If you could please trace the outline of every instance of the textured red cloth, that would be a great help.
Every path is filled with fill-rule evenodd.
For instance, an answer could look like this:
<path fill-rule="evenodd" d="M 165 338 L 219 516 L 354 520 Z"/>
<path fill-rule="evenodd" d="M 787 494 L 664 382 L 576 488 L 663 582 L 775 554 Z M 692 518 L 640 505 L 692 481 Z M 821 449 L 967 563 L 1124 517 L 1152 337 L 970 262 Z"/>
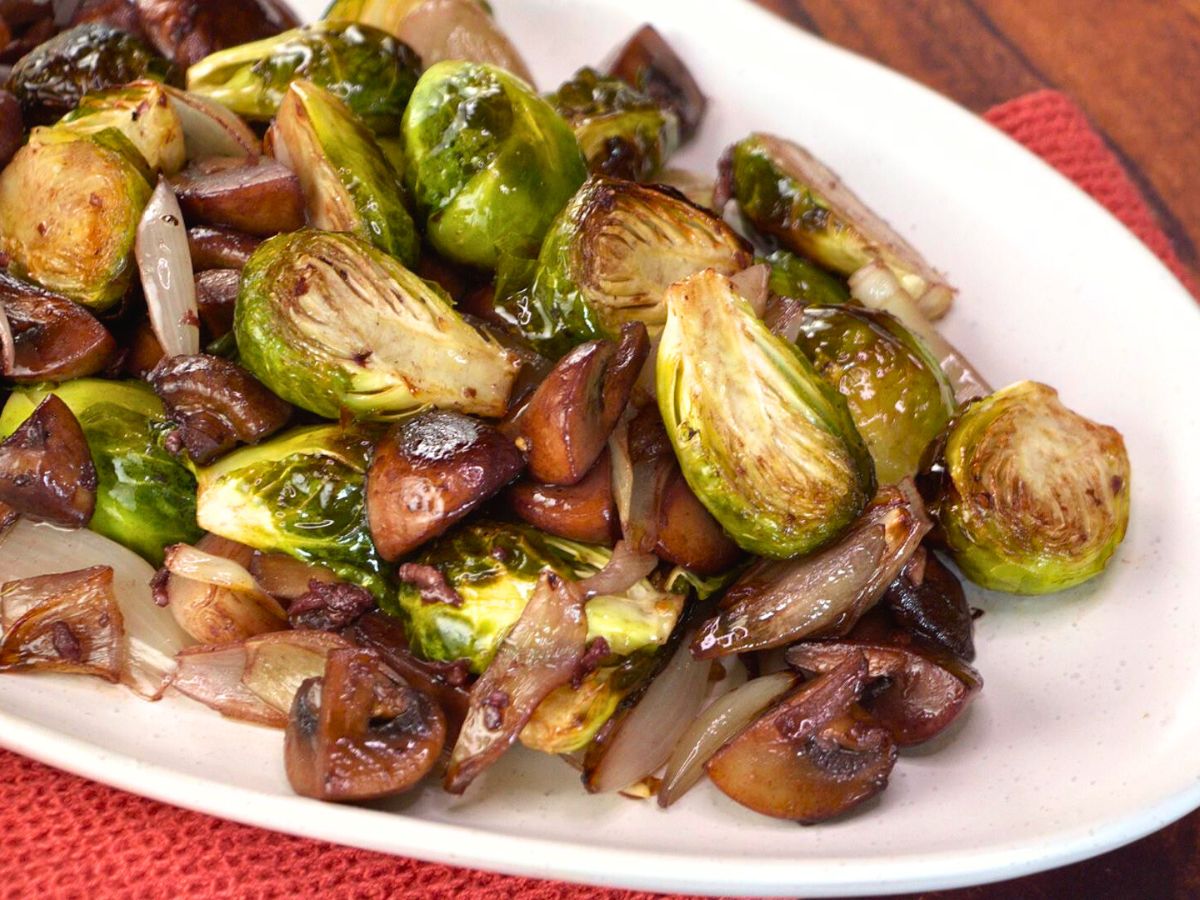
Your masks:
<path fill-rule="evenodd" d="M 0 751 L 0 826 L 5 834 L 0 859 L 0 898 L 51 897 L 320 897 L 523 898 L 529 900 L 642 898 L 649 894 L 581 888 L 440 866 L 284 836 L 169 807 L 61 773 L 11 753 Z M 1051 163 L 1111 210 L 1182 278 L 1188 278 L 1137 190 L 1076 105 L 1060 94 L 1045 90 L 991 109 L 986 118 Z"/>

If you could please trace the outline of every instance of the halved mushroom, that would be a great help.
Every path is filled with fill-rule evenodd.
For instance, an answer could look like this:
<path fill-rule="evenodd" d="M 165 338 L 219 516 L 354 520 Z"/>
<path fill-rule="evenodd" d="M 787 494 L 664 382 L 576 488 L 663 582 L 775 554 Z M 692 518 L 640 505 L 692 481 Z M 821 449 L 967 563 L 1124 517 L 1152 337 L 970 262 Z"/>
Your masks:
<path fill-rule="evenodd" d="M 31 520 L 76 528 L 86 526 L 95 511 L 97 475 L 83 431 L 76 417 L 62 400 L 50 393 L 36 409 L 0 446 L 0 500 Z"/>
<path fill-rule="evenodd" d="M 195 276 L 195 289 L 200 318 L 208 333 L 213 338 L 220 338 L 232 331 L 235 305 L 241 281 L 240 270 L 225 268 L 215 268 L 199 272 Z"/>
<path fill-rule="evenodd" d="M 394 424 L 377 448 L 366 479 L 366 507 L 372 538 L 382 558 L 392 562 L 439 535 L 509 483 L 523 468 L 523 458 L 511 440 L 493 427 L 461 413 L 433 410 Z"/>
<path fill-rule="evenodd" d="M 714 575 L 728 570 L 742 558 L 743 553 L 691 490 L 678 464 L 674 463 L 663 482 L 657 505 L 657 538 L 654 552 L 663 559 L 702 575 Z"/>
<path fill-rule="evenodd" d="M 143 30 L 135 0 L 83 0 L 77 4 L 70 20 L 70 26 L 94 22 L 109 25 L 144 40 L 146 36 Z"/>
<path fill-rule="evenodd" d="M 123 373 L 138 379 L 143 379 L 166 357 L 163 349 L 148 319 L 143 317 L 131 330 L 127 338 L 122 341 L 124 356 L 121 366 Z"/>
<path fill-rule="evenodd" d="M 611 454 L 603 451 L 600 457 L 581 481 L 574 485 L 548 485 L 529 480 L 522 481 L 512 486 L 507 493 L 509 505 L 518 517 L 545 532 L 572 540 L 611 546 L 618 540 L 620 528 L 613 496 Z"/>
<path fill-rule="evenodd" d="M 135 0 L 139 21 L 151 43 L 159 52 L 182 68 L 190 66 L 216 51 L 270 37 L 299 24 L 293 13 L 277 0 L 206 0 L 202 3 L 185 0 Z"/>
<path fill-rule="evenodd" d="M 682 141 L 690 140 L 699 128 L 706 110 L 707 100 L 686 65 L 654 27 L 648 24 L 640 28 L 617 53 L 616 59 L 609 67 L 609 73 L 646 94 L 676 114 L 680 123 Z"/>
<path fill-rule="evenodd" d="M 197 161 L 170 180 L 189 225 L 201 224 L 231 229 L 257 236 L 268 237 L 278 233 L 298 230 L 305 225 L 305 207 L 299 179 L 291 170 L 275 160 L 266 156 L 257 158 L 220 157 Z"/>
<path fill-rule="evenodd" d="M 324 800 L 345 801 L 370 799 L 397 794 L 414 787 L 436 764 L 445 742 L 445 717 L 430 699 L 385 669 L 376 654 L 360 649 L 334 650 L 328 657 L 323 677 L 306 680 L 297 692 L 290 713 L 285 742 L 285 762 L 289 783 L 298 794 Z"/>
<path fill-rule="evenodd" d="M 963 660 L 972 661 L 975 655 L 973 639 L 973 615 L 960 581 L 932 552 L 919 547 L 915 554 L 886 592 L 882 601 L 900 624 L 942 646 Z"/>
<path fill-rule="evenodd" d="M 763 814 L 811 825 L 843 813 L 884 790 L 898 754 L 889 733 L 854 706 L 867 676 L 867 661 L 861 654 L 850 656 L 826 674 L 799 687 L 716 753 L 706 766 L 710 778 L 719 789 L 739 803 Z"/>
<path fill-rule="evenodd" d="M 519 434 L 517 443 L 527 455 L 531 476 L 544 483 L 572 485 L 581 481 L 598 459 L 627 404 L 636 380 L 649 353 L 650 345 L 645 326 L 638 321 L 622 326 L 620 344 L 598 339 L 582 344 L 562 358 L 539 387 L 522 412 L 517 427 Z"/>
<path fill-rule="evenodd" d="M 210 269 L 226 269 L 241 270 L 262 241 L 259 237 L 236 231 L 205 226 L 197 226 L 188 229 L 188 242 L 194 270 L 200 272 Z"/>
<path fill-rule="evenodd" d="M 6 371 L 0 372 L 18 383 L 33 383 L 41 381 L 63 381 L 95 374 L 103 369 L 116 350 L 116 343 L 107 330 L 82 306 L 63 296 L 21 281 L 0 270 L 0 305 L 7 317 L 13 338 L 13 365 Z"/>

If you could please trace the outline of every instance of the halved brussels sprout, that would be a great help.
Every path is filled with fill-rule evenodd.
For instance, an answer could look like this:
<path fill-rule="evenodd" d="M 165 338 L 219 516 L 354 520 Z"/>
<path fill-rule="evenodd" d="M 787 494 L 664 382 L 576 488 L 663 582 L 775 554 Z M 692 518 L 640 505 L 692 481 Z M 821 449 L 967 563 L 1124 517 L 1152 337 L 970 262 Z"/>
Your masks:
<path fill-rule="evenodd" d="M 413 558 L 407 578 L 398 591 L 398 612 L 406 618 L 413 649 L 425 658 L 443 661 L 467 660 L 473 672 L 483 672 L 508 629 L 517 621 L 536 585 L 541 571 L 548 567 L 564 578 L 577 579 L 597 573 L 612 557 L 609 549 L 555 538 L 524 525 L 477 521 L 463 526 L 435 542 Z M 639 650 L 662 645 L 670 635 L 682 610 L 683 597 L 659 591 L 644 578 L 620 596 L 596 596 L 587 602 L 588 639 L 604 638 L 613 656 L 627 656 Z"/>
<path fill-rule="evenodd" d="M 1029 381 L 1016 383 L 968 406 L 951 425 L 940 446 L 931 449 L 931 474 L 921 486 L 931 501 L 929 508 L 939 523 L 941 535 L 962 572 L 984 588 L 1021 594 L 1051 593 L 1082 583 L 1101 572 L 1125 536 L 1130 510 L 1130 465 L 1121 435 L 1115 429 L 1095 423 L 1064 407 L 1053 388 Z"/>
<path fill-rule="evenodd" d="M 462 320 L 444 294 L 381 251 L 355 236 L 308 229 L 275 237 L 259 247 L 245 267 L 235 313 L 234 327 L 242 364 L 280 397 L 319 415 L 336 420 L 344 410 L 365 419 L 390 419 L 430 406 L 492 417 L 503 416 L 519 364 L 517 358 Z"/>
<path fill-rule="evenodd" d="M 163 406 L 148 385 L 138 382 L 118 382 L 96 379 L 77 379 L 49 389 L 41 387 L 17 389 L 9 398 L 0 417 L 0 438 L 19 428 L 49 392 L 58 396 L 77 417 L 88 444 L 98 480 L 95 510 L 89 528 L 131 549 L 156 565 L 161 564 L 165 545 L 196 542 L 202 534 L 195 517 L 196 480 L 186 466 L 160 446 L 157 424 L 163 414 Z"/>
<path fill-rule="evenodd" d="M 573 128 L 591 172 L 636 181 L 647 181 L 654 177 L 680 144 L 678 119 L 675 114 L 616 77 L 603 75 L 586 66 L 566 82 L 548 99 Z"/>
<path fill-rule="evenodd" d="M 512 315 L 518 328 L 533 342 L 556 349 L 564 341 L 563 330 L 571 344 L 601 337 L 616 337 L 625 322 L 642 321 L 654 336 L 668 320 L 664 293 L 674 283 L 706 268 L 730 276 L 752 264 L 753 255 L 747 243 L 722 221 L 666 188 L 595 176 L 584 185 L 554 223 L 542 247 L 529 303 Z"/>
<path fill-rule="evenodd" d="M 874 459 L 878 482 L 882 485 L 894 484 L 918 471 L 925 448 L 944 430 L 956 410 L 953 389 L 935 360 L 913 335 L 888 313 L 850 307 L 809 306 L 804 312 L 796 343 L 825 378 L 845 396 L 858 431 L 866 443 Z"/>
<path fill-rule="evenodd" d="M 266 121 L 275 115 L 292 80 L 303 78 L 338 96 L 369 128 L 378 133 L 395 133 L 420 71 L 419 60 L 409 47 L 390 35 L 371 26 L 343 23 L 320 23 L 289 31 L 263 40 L 219 51 L 196 63 L 188 71 L 188 90 L 216 101 L 248 119 Z"/>
<path fill-rule="evenodd" d="M 796 348 L 770 332 L 726 277 L 708 269 L 674 285 L 666 292 L 667 319 L 657 359 L 657 391 L 660 410 L 687 482 L 704 505 L 743 549 L 769 558 L 789 558 L 809 553 L 835 538 L 856 519 L 874 493 L 876 484 L 871 456 L 856 429 L 845 399 L 830 386 Z"/>
<path fill-rule="evenodd" d="M 60 127 L 35 129 L 29 140 L 0 175 L 0 249 L 11 258 L 10 271 L 67 296 L 85 306 L 100 310 L 110 307 L 126 293 L 136 271 L 131 259 L 139 220 L 153 190 L 140 152 L 120 131 L 110 128 L 85 136 Z"/>
<path fill-rule="evenodd" d="M 429 68 L 418 82 L 404 117 L 403 130 L 406 158 L 405 181 L 425 222 L 427 238 L 437 251 L 452 261 L 493 269 L 504 255 L 534 257 L 551 222 L 586 178 L 586 164 L 572 130 L 551 106 L 514 75 L 486 64 L 446 61 Z"/>
<path fill-rule="evenodd" d="M 788 248 L 845 277 L 877 259 L 889 268 L 931 319 L 944 314 L 954 293 L 917 251 L 861 202 L 834 173 L 797 144 L 759 132 L 734 145 L 726 162 L 728 185 L 742 213 L 758 231 L 774 236 Z"/>
<path fill-rule="evenodd" d="M 339 98 L 309 81 L 293 81 L 280 107 L 272 133 L 276 157 L 299 175 L 305 197 L 309 224 L 322 230 L 354 233 L 410 266 L 415 265 L 421 243 L 412 219 L 404 205 L 398 175 L 370 133 Z"/>
<path fill-rule="evenodd" d="M 151 169 L 171 175 L 183 168 L 186 156 L 185 138 L 182 123 L 163 85 L 155 81 L 143 80 L 118 88 L 86 95 L 77 108 L 60 121 L 59 126 L 78 134 L 93 134 L 108 128 L 115 128 L 125 135 L 140 152 Z"/>
<path fill-rule="evenodd" d="M 366 588 L 379 600 L 389 594 L 385 563 L 376 553 L 367 524 L 364 506 L 364 483 L 372 449 L 379 435 L 369 428 L 331 425 L 293 429 L 257 446 L 240 448 L 198 472 L 197 519 L 203 530 L 268 553 L 285 553 L 304 562 L 328 567 L 340 577 Z"/>
<path fill-rule="evenodd" d="M 770 267 L 769 288 L 770 292 L 780 297 L 792 298 L 807 304 L 840 305 L 850 301 L 850 293 L 845 280 L 831 274 L 804 258 L 785 250 L 777 250 L 769 255 L 765 260 Z"/>

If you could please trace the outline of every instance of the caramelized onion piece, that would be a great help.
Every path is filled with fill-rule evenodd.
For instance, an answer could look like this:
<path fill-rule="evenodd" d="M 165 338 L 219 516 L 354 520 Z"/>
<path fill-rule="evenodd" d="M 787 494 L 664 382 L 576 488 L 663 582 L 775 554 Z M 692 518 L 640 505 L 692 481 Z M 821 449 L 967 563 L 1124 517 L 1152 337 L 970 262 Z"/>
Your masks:
<path fill-rule="evenodd" d="M 235 304 L 240 287 L 241 277 L 240 271 L 236 269 L 217 268 L 205 270 L 195 275 L 195 289 L 200 319 L 210 336 L 215 339 L 222 337 L 232 330 Z"/>
<path fill-rule="evenodd" d="M 841 540 L 820 552 L 795 560 L 757 562 L 728 590 L 722 600 L 722 612 L 704 624 L 692 650 L 700 659 L 782 646 L 810 636 L 841 636 L 850 630 L 865 611 L 875 604 L 914 552 L 931 526 L 910 479 L 882 490 L 871 507 Z"/>
<path fill-rule="evenodd" d="M 0 587 L 0 614 L 4 622 L 4 638 L 0 646 L 0 671 L 39 671 L 93 675 L 114 683 L 121 679 L 127 653 L 123 619 L 113 589 L 113 569 L 108 566 L 97 566 L 73 572 L 42 576 L 9 582 Z"/>
<path fill-rule="evenodd" d="M 587 598 L 606 595 L 610 596 L 623 594 L 635 584 L 653 573 L 659 564 L 659 559 L 653 554 L 636 552 L 626 541 L 620 541 L 616 545 L 610 559 L 601 570 L 589 576 L 578 583 L 579 588 Z"/>
<path fill-rule="evenodd" d="M 261 238 L 235 231 L 205 226 L 198 226 L 188 229 L 188 240 L 194 271 L 201 272 L 211 269 L 230 269 L 240 271 L 261 242 Z"/>
<path fill-rule="evenodd" d="M 188 67 L 216 51 L 270 37 L 299 24 L 293 14 L 281 3 L 257 0 L 135 0 L 139 21 L 149 41 L 159 52 L 182 68 Z"/>
<path fill-rule="evenodd" d="M 509 489 L 506 496 L 510 507 L 518 517 L 545 532 L 572 540 L 612 546 L 618 536 L 619 526 L 613 494 L 611 454 L 603 451 L 600 457 L 585 477 L 575 485 L 548 485 L 528 480 L 519 482 Z"/>
<path fill-rule="evenodd" d="M 531 476 L 544 483 L 572 485 L 582 480 L 600 456 L 628 402 L 639 373 L 649 353 L 649 341 L 644 324 L 635 322 L 622 326 L 620 345 L 604 340 L 592 341 L 579 346 L 562 358 L 539 387 L 523 411 L 520 419 L 518 445 L 527 455 Z"/>
<path fill-rule="evenodd" d="M 0 373 L 19 383 L 32 383 L 42 381 L 64 381 L 96 374 L 103 369 L 116 350 L 116 343 L 107 330 L 86 309 L 67 298 L 21 281 L 0 270 L 0 307 L 7 316 L 13 339 L 13 362 Z"/>
<path fill-rule="evenodd" d="M 338 583 L 340 579 L 333 571 L 323 566 L 307 563 L 283 553 L 268 553 L 254 552 L 249 564 L 249 570 L 257 583 L 265 592 L 280 600 L 293 601 L 311 592 L 314 581 L 330 584 Z"/>
<path fill-rule="evenodd" d="M 463 414 L 435 409 L 394 424 L 377 448 L 367 476 L 366 503 L 369 525 L 376 548 L 384 559 L 392 562 L 447 530 L 516 477 L 524 463 L 514 443 L 495 428 Z"/>
<path fill-rule="evenodd" d="M 31 520 L 47 522 L 65 527 L 83 527 L 90 521 L 95 508 L 97 477 L 85 437 L 77 419 L 64 402 L 51 393 L 42 401 L 31 415 L 0 446 L 0 500 Z"/>
<path fill-rule="evenodd" d="M 288 781 L 298 794 L 324 800 L 346 801 L 370 799 L 397 794 L 413 787 L 435 766 L 445 742 L 445 721 L 440 709 L 427 697 L 388 672 L 371 651 L 349 649 L 330 652 L 323 677 L 306 680 L 296 694 L 289 717 L 285 742 L 285 759 Z"/>
<path fill-rule="evenodd" d="M 416 52 L 426 67 L 444 60 L 466 60 L 491 64 L 511 72 L 530 84 L 534 84 L 533 78 L 520 54 L 499 28 L 494 19 L 477 0 L 422 0 L 401 21 L 396 35 Z"/>
<path fill-rule="evenodd" d="M 211 708 L 228 718 L 282 729 L 287 723 L 287 715 L 269 704 L 248 688 L 242 680 L 246 665 L 246 649 L 242 643 L 189 647 L 177 654 L 177 668 L 169 683 L 171 688 Z"/>
<path fill-rule="evenodd" d="M 867 676 L 867 662 L 861 654 L 851 656 L 826 674 L 804 684 L 773 707 L 713 756 L 705 768 L 714 784 L 735 801 L 759 813 L 809 824 L 829 819 L 848 810 L 884 790 L 898 752 L 887 731 L 872 722 L 854 706 Z"/>
<path fill-rule="evenodd" d="M 0 89 L 0 168 L 7 165 L 24 141 L 24 127 L 20 103 L 10 92 Z"/>
<path fill-rule="evenodd" d="M 262 635 L 244 641 L 245 663 L 241 678 L 243 684 L 259 698 L 285 716 L 290 711 L 294 697 L 305 680 L 323 675 L 328 656 L 332 651 L 353 648 L 352 644 L 344 638 L 327 632 L 306 630 L 289 630 Z"/>
<path fill-rule="evenodd" d="M 206 464 L 241 443 L 253 444 L 274 433 L 286 424 L 292 414 L 292 406 L 274 394 L 236 363 L 219 357 L 200 354 L 166 358 L 149 374 L 148 380 L 167 408 L 169 418 L 176 427 L 173 437 L 195 463 Z"/>
<path fill-rule="evenodd" d="M 545 569 L 521 616 L 502 641 L 491 663 L 471 689 L 469 710 L 453 750 L 443 785 L 449 793 L 460 794 L 513 744 L 539 704 L 557 688 L 571 681 L 584 655 L 587 631 L 583 594 L 576 585 Z"/>
<path fill-rule="evenodd" d="M 164 352 L 169 355 L 194 354 L 200 350 L 199 320 L 192 264 L 180 205 L 165 178 L 160 178 L 157 186 L 143 212 L 136 233 L 135 254 L 150 323 Z"/>
<path fill-rule="evenodd" d="M 916 644 L 905 647 L 855 641 L 840 642 L 808 642 L 792 647 L 787 653 L 788 663 L 813 674 L 828 672 L 857 655 L 865 656 L 867 663 L 867 679 L 883 682 L 878 689 L 869 691 L 863 705 L 899 746 L 911 746 L 928 741 L 943 731 L 959 716 L 982 687 L 981 676 L 964 663 L 958 664 L 956 674 L 944 668 L 930 655 L 923 654 Z"/>
<path fill-rule="evenodd" d="M 278 233 L 298 230 L 305 225 L 303 196 L 297 176 L 279 162 L 266 156 L 255 158 L 214 158 L 195 162 L 170 180 L 189 225 L 202 224 L 232 229 L 252 235 L 268 237 Z"/>
<path fill-rule="evenodd" d="M 941 563 L 933 552 L 920 548 L 884 595 L 883 602 L 900 624 L 946 648 L 950 652 L 967 661 L 974 660 L 973 616 L 961 584 L 955 575 Z"/>
<path fill-rule="evenodd" d="M 682 140 L 686 141 L 693 137 L 700 126 L 706 109 L 707 101 L 688 68 L 657 30 L 648 24 L 641 27 L 617 53 L 616 59 L 609 67 L 610 73 L 645 93 L 678 116 Z"/>

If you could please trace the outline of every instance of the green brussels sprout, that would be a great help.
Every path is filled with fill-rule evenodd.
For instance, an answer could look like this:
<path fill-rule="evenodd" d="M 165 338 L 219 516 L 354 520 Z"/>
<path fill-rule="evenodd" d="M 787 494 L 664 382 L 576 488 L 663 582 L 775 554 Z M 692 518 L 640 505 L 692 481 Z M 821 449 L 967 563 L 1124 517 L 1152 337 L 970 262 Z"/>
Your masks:
<path fill-rule="evenodd" d="M 371 539 L 365 513 L 364 486 L 370 455 L 380 434 L 362 426 L 328 425 L 293 429 L 258 445 L 243 447 L 198 472 L 197 519 L 203 530 L 266 552 L 285 553 L 307 563 L 323 565 L 342 578 L 366 588 L 380 601 L 391 595 L 384 562 L 377 554 Z"/>
<path fill-rule="evenodd" d="M 556 220 L 542 247 L 529 301 L 508 313 L 522 333 L 534 344 L 553 350 L 599 337 L 617 337 L 622 325 L 635 320 L 645 324 L 653 337 L 668 320 L 664 294 L 671 284 L 706 268 L 730 276 L 752 264 L 753 256 L 747 243 L 715 215 L 692 205 L 671 190 L 598 176 L 590 178 Z"/>
<path fill-rule="evenodd" d="M 921 255 L 864 205 L 830 170 L 799 146 L 768 134 L 754 134 L 733 146 L 726 164 L 728 185 L 743 215 L 758 231 L 775 237 L 787 248 L 805 256 L 825 268 L 847 277 L 877 259 L 895 274 L 905 291 L 917 300 L 925 314 L 933 319 L 944 313 L 954 294 Z"/>
<path fill-rule="evenodd" d="M 444 257 L 462 263 L 494 270 L 504 255 L 535 257 L 548 227 L 586 177 L 586 164 L 572 131 L 551 106 L 514 75 L 485 64 L 449 61 L 434 65 L 420 78 L 404 117 L 403 130 L 406 158 L 405 181 L 424 222 L 429 243 Z"/>
<path fill-rule="evenodd" d="M 401 583 L 394 611 L 406 619 L 412 648 L 425 658 L 444 661 L 467 660 L 473 672 L 485 670 L 505 633 L 517 621 L 544 568 L 550 568 L 565 578 L 580 579 L 600 571 L 612 556 L 609 549 L 552 537 L 529 526 L 481 521 L 466 524 L 424 548 L 410 562 L 419 567 L 433 567 L 462 600 L 459 606 L 422 597 L 423 590 L 415 584 Z M 595 596 L 586 605 L 590 639 L 604 637 L 613 655 L 623 657 L 647 648 L 660 646 L 668 639 L 682 610 L 683 598 L 657 590 L 644 578 L 621 596 Z"/>
<path fill-rule="evenodd" d="M 573 128 L 591 172 L 636 181 L 647 181 L 654 177 L 681 143 L 677 115 L 617 78 L 603 75 L 588 66 L 581 69 L 548 99 Z"/>
<path fill-rule="evenodd" d="M 117 382 L 98 379 L 78 379 L 58 385 L 16 389 L 0 414 L 0 438 L 15 431 L 50 392 L 58 396 L 76 416 L 89 446 L 98 479 L 96 506 L 89 528 L 134 551 L 156 566 L 162 564 L 164 546 L 180 543 L 193 543 L 203 535 L 196 522 L 196 480 L 188 468 L 160 445 L 160 425 L 164 406 L 148 385 L 141 382 Z"/>
<path fill-rule="evenodd" d="M 305 195 L 309 223 L 320 230 L 353 232 L 411 267 L 416 263 L 421 243 L 414 224 L 402 200 L 399 177 L 370 133 L 339 98 L 314 84 L 301 80 L 292 83 L 280 107 L 273 129 L 276 156 L 298 174 Z"/>
<path fill-rule="evenodd" d="M 77 134 L 93 134 L 112 127 L 125 135 L 141 154 L 151 169 L 170 175 L 181 170 L 187 158 L 183 125 L 163 85 L 156 81 L 142 80 L 125 86 L 85 95 L 78 107 L 60 121 L 59 127 Z"/>
<path fill-rule="evenodd" d="M 307 229 L 277 236 L 259 246 L 244 268 L 233 323 L 242 364 L 277 395 L 318 415 L 337 420 L 345 410 L 359 418 L 381 420 L 399 417 L 429 406 L 492 417 L 503 417 L 520 362 L 517 357 L 461 319 L 441 290 L 415 275 L 393 258 L 353 235 Z"/>
<path fill-rule="evenodd" d="M 327 21 L 339 21 L 356 22 L 369 25 L 391 33 L 396 34 L 405 17 L 425 0 L 332 0 L 322 18 Z"/>
<path fill-rule="evenodd" d="M 0 175 L 0 249 L 11 258 L 10 271 L 98 311 L 112 306 L 125 294 L 136 272 L 132 259 L 138 224 L 153 190 L 144 158 L 121 132 L 111 127 L 85 136 L 60 127 L 34 129 L 29 140 Z"/>
<path fill-rule="evenodd" d="M 891 485 L 917 473 L 925 449 L 943 430 L 956 411 L 953 389 L 939 365 L 920 342 L 888 313 L 851 307 L 807 306 L 799 325 L 797 344 L 821 374 L 845 396 L 858 431 L 871 451 L 880 485 Z"/>
<path fill-rule="evenodd" d="M 1095 423 L 1064 407 L 1053 388 L 1029 381 L 1017 383 L 968 405 L 929 454 L 929 473 L 922 478 L 922 488 L 946 546 L 964 575 L 985 588 L 1019 594 L 1045 594 L 1077 585 L 1101 573 L 1125 535 L 1130 511 L 1130 464 L 1120 432 Z"/>
<path fill-rule="evenodd" d="M 275 115 L 292 81 L 301 77 L 329 91 L 343 101 L 374 133 L 395 134 L 420 72 L 419 60 L 408 46 L 383 31 L 364 25 L 345 23 L 314 24 L 248 44 L 221 50 L 203 59 L 188 70 L 188 90 L 219 103 L 250 120 L 267 121 Z"/>
<path fill-rule="evenodd" d="M 21 102 L 27 122 L 48 124 L 75 107 L 86 93 L 108 89 L 142 79 L 165 81 L 174 80 L 174 70 L 170 63 L 157 54 L 139 39 L 122 30 L 101 23 L 88 23 L 64 31 L 32 50 L 15 65 L 9 78 L 8 89 Z"/>
<path fill-rule="evenodd" d="M 854 521 L 874 494 L 876 484 L 872 459 L 855 426 L 844 397 L 827 383 L 797 348 L 769 331 L 726 277 L 708 269 L 674 285 L 665 293 L 668 316 L 657 357 L 657 391 L 660 411 L 687 482 L 699 499 L 743 550 L 780 560 L 806 554 L 835 539 Z"/>
<path fill-rule="evenodd" d="M 765 261 L 771 268 L 768 284 L 770 292 L 778 296 L 794 299 L 806 304 L 841 305 L 850 302 L 850 293 L 845 280 L 831 274 L 804 258 L 785 250 L 777 250 L 766 257 Z"/>

